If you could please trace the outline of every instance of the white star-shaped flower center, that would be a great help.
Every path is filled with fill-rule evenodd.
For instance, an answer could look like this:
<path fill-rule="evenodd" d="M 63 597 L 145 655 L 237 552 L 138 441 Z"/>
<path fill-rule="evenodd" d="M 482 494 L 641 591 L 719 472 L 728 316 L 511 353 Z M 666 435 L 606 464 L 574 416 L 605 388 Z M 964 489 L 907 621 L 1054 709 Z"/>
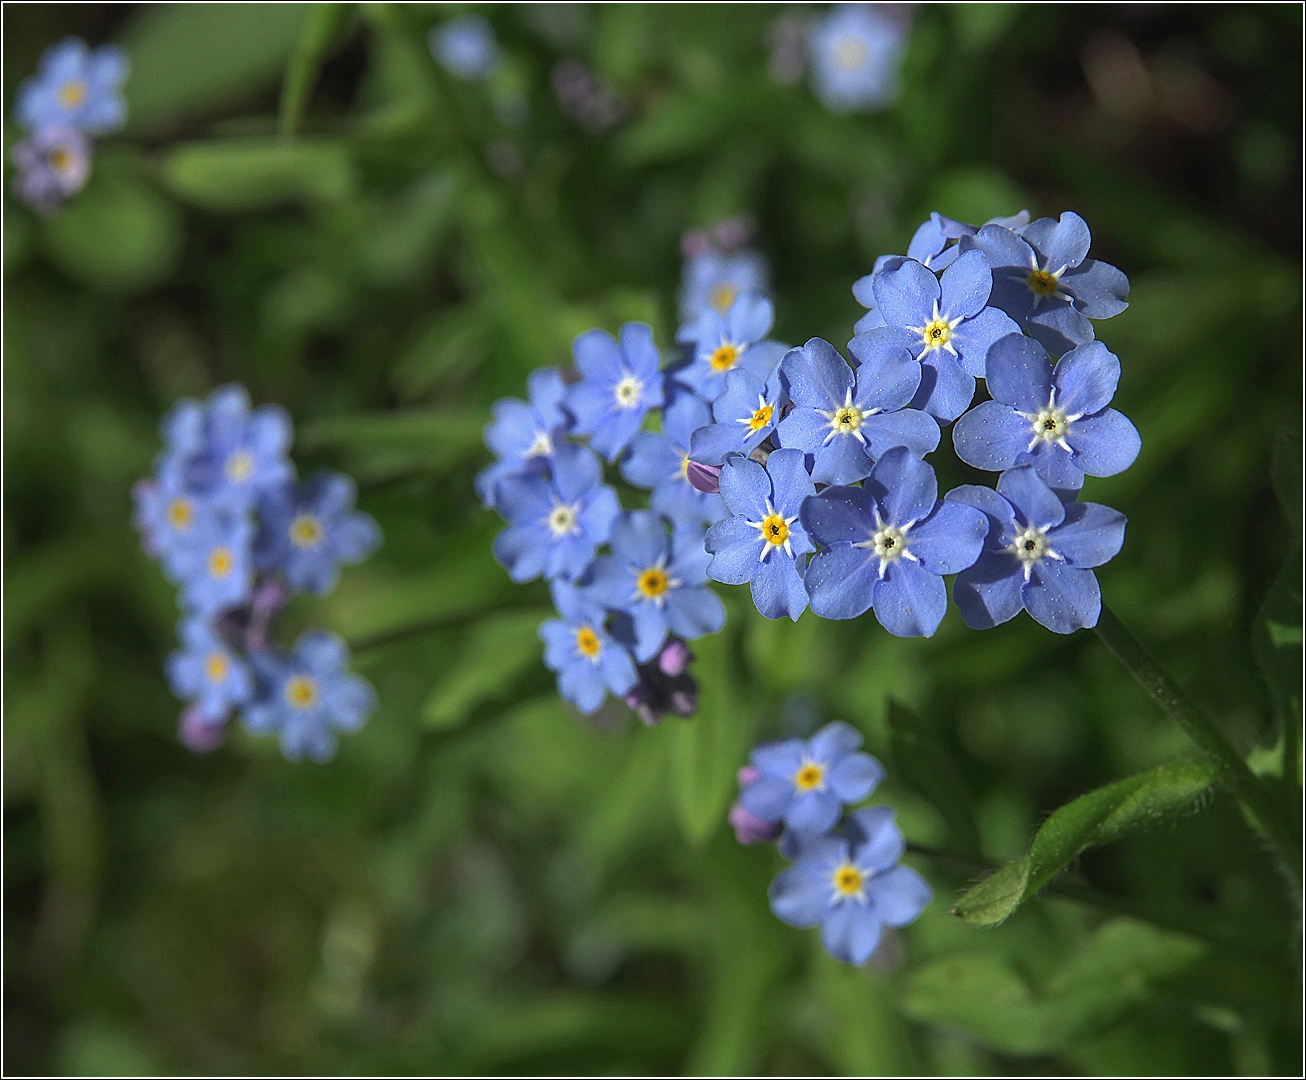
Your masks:
<path fill-rule="evenodd" d="M 535 457 L 552 455 L 553 446 L 549 433 L 544 430 L 537 429 L 533 441 L 524 453 L 523 458 L 527 459 Z"/>
<path fill-rule="evenodd" d="M 878 508 L 875 512 L 876 530 L 867 541 L 856 542 L 853 546 L 870 550 L 879 560 L 878 576 L 883 579 L 890 565 L 903 557 L 915 563 L 920 561 L 908 548 L 908 533 L 916 521 L 910 521 L 900 526 L 884 523 Z"/>
<path fill-rule="evenodd" d="M 552 534 L 554 540 L 558 540 L 566 536 L 580 533 L 578 521 L 579 509 L 578 505 L 572 505 L 556 503 L 545 521 Z"/>
<path fill-rule="evenodd" d="M 1032 526 L 1017 532 L 1012 542 L 1006 549 L 1022 563 L 1026 583 L 1030 580 L 1032 567 L 1046 557 L 1058 561 L 1064 561 L 1063 556 L 1048 545 L 1046 530 Z"/>
<path fill-rule="evenodd" d="M 961 316 L 949 320 L 941 312 L 937 298 L 933 303 L 932 317 L 921 326 L 911 326 L 907 329 L 919 334 L 923 348 L 921 356 L 941 349 L 947 351 L 954 356 L 958 355 L 952 342 L 956 329 L 963 320 Z"/>
<path fill-rule="evenodd" d="M 634 408 L 639 404 L 643 383 L 632 374 L 627 373 L 622 379 L 615 384 L 613 391 L 614 398 L 617 408 L 625 410 Z"/>
<path fill-rule="evenodd" d="M 830 428 L 821 445 L 827 445 L 838 435 L 851 435 L 865 446 L 865 438 L 861 431 L 866 418 L 880 412 L 880 408 L 863 409 L 853 403 L 851 386 L 846 389 L 845 402 L 831 411 L 817 410 L 829 420 Z"/>
<path fill-rule="evenodd" d="M 756 522 L 745 519 L 746 524 L 759 530 L 764 541 L 758 560 L 763 562 L 772 550 L 783 547 L 787 555 L 792 558 L 793 552 L 790 534 L 790 526 L 797 520 L 798 514 L 786 518 L 774 508 L 772 501 L 768 499 L 766 504 L 767 514 L 762 520 Z"/>
<path fill-rule="evenodd" d="M 1071 424 L 1083 416 L 1083 413 L 1068 414 L 1055 403 L 1056 391 L 1054 387 L 1050 392 L 1048 404 L 1036 412 L 1020 412 L 1019 415 L 1028 420 L 1031 426 L 1031 437 L 1027 449 L 1032 452 L 1040 442 L 1056 444 L 1069 453 L 1073 452 L 1066 439 Z"/>

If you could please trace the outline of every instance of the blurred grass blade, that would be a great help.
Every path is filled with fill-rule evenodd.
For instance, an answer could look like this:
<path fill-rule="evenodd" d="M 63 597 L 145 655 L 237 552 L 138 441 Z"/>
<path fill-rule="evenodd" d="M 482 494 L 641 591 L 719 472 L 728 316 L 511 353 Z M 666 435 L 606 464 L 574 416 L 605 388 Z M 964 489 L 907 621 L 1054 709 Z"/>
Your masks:
<path fill-rule="evenodd" d="M 1027 855 L 995 872 L 963 895 L 952 910 L 964 921 L 975 926 L 991 926 L 1003 921 L 1087 848 L 1111 842 L 1150 827 L 1167 818 L 1188 811 L 1216 780 L 1218 769 L 1210 760 L 1186 757 L 1084 795 L 1054 812 L 1037 834 Z"/>
<path fill-rule="evenodd" d="M 306 11 L 298 43 L 290 59 L 283 86 L 280 104 L 279 126 L 282 136 L 292 136 L 297 129 L 321 67 L 345 25 L 350 11 L 350 5 L 343 3 L 313 3 Z"/>
<path fill-rule="evenodd" d="M 166 186 L 181 199 L 203 209 L 222 212 L 258 210 L 298 201 L 337 202 L 348 197 L 354 190 L 354 166 L 344 144 L 323 140 L 284 143 L 275 138 L 247 138 L 243 137 L 182 144 L 170 150 L 163 159 L 162 174 Z"/>
<path fill-rule="evenodd" d="M 975 855 L 980 849 L 978 834 L 972 814 L 971 801 L 964 777 L 934 726 L 928 723 L 891 697 L 887 707 L 894 775 L 928 801 L 940 812 L 952 833 L 958 851 Z"/>
<path fill-rule="evenodd" d="M 463 723 L 476 707 L 487 701 L 497 700 L 515 688 L 530 667 L 540 665 L 543 646 L 538 634 L 540 624 L 554 614 L 550 608 L 486 616 L 475 625 L 449 674 L 431 694 L 423 709 L 423 718 L 428 727 L 440 729 L 452 728 Z"/>

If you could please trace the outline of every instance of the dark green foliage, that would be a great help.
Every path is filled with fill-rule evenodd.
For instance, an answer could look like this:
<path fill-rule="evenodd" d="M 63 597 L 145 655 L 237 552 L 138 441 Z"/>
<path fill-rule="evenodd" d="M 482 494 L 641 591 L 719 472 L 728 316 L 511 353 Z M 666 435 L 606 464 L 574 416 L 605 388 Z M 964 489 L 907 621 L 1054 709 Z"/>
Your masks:
<path fill-rule="evenodd" d="M 508 63 L 488 86 L 454 81 L 429 59 L 426 29 L 462 5 L 5 5 L 5 107 L 45 46 L 68 32 L 130 48 L 129 130 L 101 143 L 88 187 L 49 221 L 4 198 L 5 1067 L 21 1073 L 1299 1074 L 1298 915 L 1258 837 L 1188 756 L 1193 749 L 1089 632 L 1058 639 L 1023 617 L 987 634 L 967 631 L 953 612 L 929 642 L 891 639 L 872 620 L 766 622 L 732 589 L 726 632 L 697 644 L 701 713 L 648 731 L 615 706 L 588 724 L 559 703 L 533 634 L 548 590 L 513 586 L 489 555 L 496 524 L 471 491 L 490 405 L 542 364 L 566 365 L 575 333 L 643 318 L 671 346 L 683 231 L 749 213 L 773 268 L 780 338 L 845 343 L 860 312 L 849 287 L 882 254 L 902 251 L 922 216 L 1080 212 L 1094 229 L 1094 252 L 1130 274 L 1131 307 L 1099 329 L 1124 366 L 1116 402 L 1145 440 L 1135 467 L 1084 492 L 1130 516 L 1124 552 L 1100 574 L 1105 598 L 1297 814 L 1301 768 L 1300 403 L 1300 10 L 1292 6 L 919 6 L 898 104 L 880 116 L 831 116 L 804 85 L 781 87 L 767 75 L 768 30 L 785 7 L 708 5 L 505 6 L 488 10 Z M 324 600 L 296 599 L 282 632 L 328 625 L 347 637 L 381 704 L 329 766 L 287 765 L 271 742 L 243 735 L 205 759 L 180 749 L 162 665 L 174 642 L 175 598 L 132 534 L 129 489 L 158 451 L 157 420 L 173 401 L 235 379 L 294 415 L 298 465 L 350 471 L 386 543 Z M 937 899 L 866 971 L 843 968 L 766 909 L 777 853 L 737 846 L 724 819 L 749 747 L 817 708 L 857 725 L 890 774 L 875 799 L 893 806 Z M 608 134 L 588 134 L 558 108 L 548 75 L 565 56 L 583 57 L 623 96 L 627 117 Z M 1131 104 L 1094 97 L 1086 69 L 1133 49 L 1143 58 L 1147 92 Z M 970 925 L 958 918 L 1012 863 L 1026 873 Z M 985 481 L 938 453 L 941 486 Z M 522 127 L 495 118 L 518 91 L 531 101 Z"/>

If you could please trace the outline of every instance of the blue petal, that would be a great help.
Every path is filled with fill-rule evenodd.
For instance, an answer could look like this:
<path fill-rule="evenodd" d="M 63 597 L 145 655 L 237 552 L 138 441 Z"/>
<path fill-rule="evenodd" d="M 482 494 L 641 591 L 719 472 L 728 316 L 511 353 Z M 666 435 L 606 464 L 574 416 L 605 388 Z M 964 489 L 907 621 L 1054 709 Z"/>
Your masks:
<path fill-rule="evenodd" d="M 1108 405 L 1115 393 L 1120 375 L 1120 361 L 1102 342 L 1095 341 L 1078 347 L 1062 356 L 1054 371 L 1052 381 L 1056 389 L 1056 404 L 1069 415 L 1097 413 Z"/>
<path fill-rule="evenodd" d="M 974 398 L 975 378 L 963 370 L 955 359 L 945 352 L 933 350 L 921 361 L 921 382 L 910 404 L 913 408 L 925 411 L 944 423 L 951 423 L 968 408 Z"/>
<path fill-rule="evenodd" d="M 651 601 L 641 600 L 627 604 L 627 609 L 632 615 L 635 633 L 634 658 L 640 663 L 647 663 L 657 654 L 666 640 L 668 631 L 667 619 L 664 610 Z"/>
<path fill-rule="evenodd" d="M 874 595 L 874 609 L 877 618 L 885 629 L 898 637 L 932 636 L 946 612 L 947 593 L 941 577 L 935 575 L 904 559 L 900 559 L 889 566 L 885 577 L 876 584 Z"/>
<path fill-rule="evenodd" d="M 824 919 L 829 909 L 830 885 L 803 867 L 795 866 L 782 871 L 773 881 L 768 891 L 771 909 L 778 919 L 791 926 L 805 928 L 817 925 Z"/>
<path fill-rule="evenodd" d="M 806 531 L 819 544 L 827 547 L 839 542 L 859 543 L 869 539 L 875 532 L 874 514 L 875 510 L 872 494 L 863 488 L 836 486 L 829 486 L 817 495 L 804 500 L 800 512 L 800 517 Z M 808 582 L 810 588 L 810 570 Z"/>
<path fill-rule="evenodd" d="M 967 373 L 976 377 L 986 377 L 986 360 L 988 351 L 997 340 L 1010 334 L 1020 333 L 1020 328 L 1010 316 L 996 307 L 987 307 L 960 325 L 954 335 L 952 342 L 958 353 L 958 364 Z"/>
<path fill-rule="evenodd" d="M 1126 522 L 1125 515 L 1109 507 L 1093 503 L 1072 503 L 1066 509 L 1065 521 L 1048 533 L 1048 543 L 1072 567 L 1089 568 L 1102 565 L 1117 555 L 1123 545 Z"/>
<path fill-rule="evenodd" d="M 648 489 L 654 488 L 679 472 L 680 458 L 666 434 L 642 432 L 633 437 L 630 453 L 621 464 L 621 475 L 632 485 Z"/>
<path fill-rule="evenodd" d="M 1095 415 L 1084 417 L 1071 423 L 1065 437 L 1074 452 L 1072 460 L 1074 465 L 1088 475 L 1103 477 L 1115 475 L 1129 467 L 1137 457 L 1141 449 L 1141 437 L 1132 422 L 1117 410 L 1108 408 Z"/>
<path fill-rule="evenodd" d="M 690 459 L 706 465 L 719 465 L 723 463 L 727 454 L 743 452 L 746 448 L 746 439 L 751 430 L 746 426 L 732 421 L 709 425 L 698 429 L 694 432 L 690 442 Z"/>
<path fill-rule="evenodd" d="M 1032 338 L 1013 334 L 1000 339 L 988 349 L 986 364 L 988 389 L 994 400 L 1004 403 L 1022 412 L 1036 412 L 1048 404 L 1052 388 L 1052 365 L 1046 351 Z"/>
<path fill-rule="evenodd" d="M 758 611 L 767 618 L 776 619 L 786 615 L 796 622 L 807 605 L 808 597 L 796 561 L 787 557 L 780 551 L 772 551 L 756 570 L 751 583 L 751 596 Z"/>
<path fill-rule="evenodd" d="M 1034 565 L 1030 581 L 1023 586 L 1022 595 L 1025 608 L 1035 620 L 1056 633 L 1069 634 L 1077 629 L 1095 626 L 1101 610 L 1100 588 L 1092 570 L 1065 566 L 1045 558 Z"/>
<path fill-rule="evenodd" d="M 1013 555 L 1003 552 L 989 552 L 981 555 L 974 566 L 961 572 L 954 581 L 953 598 L 966 625 L 973 629 L 988 629 L 1010 620 L 1023 609 L 1022 589 L 1024 584 L 1022 565 Z"/>
<path fill-rule="evenodd" d="M 801 739 L 792 738 L 759 744 L 750 754 L 750 762 L 764 775 L 784 781 L 792 790 L 793 776 L 802 766 L 806 750 L 805 744 Z M 778 819 L 779 814 L 771 816 Z"/>
<path fill-rule="evenodd" d="M 307 631 L 298 638 L 293 649 L 293 654 L 298 662 L 307 670 L 320 678 L 337 672 L 348 665 L 349 652 L 341 638 L 326 631 Z"/>
<path fill-rule="evenodd" d="M 354 731 L 360 728 L 375 708 L 377 700 L 376 692 L 368 681 L 358 676 L 350 675 L 338 680 L 332 687 L 329 704 L 333 721 L 337 728 L 344 731 Z"/>
<path fill-rule="evenodd" d="M 774 309 L 771 301 L 760 292 L 751 291 L 740 294 L 733 302 L 725 318 L 726 332 L 731 342 L 749 344 L 760 341 L 769 333 L 774 321 Z"/>
<path fill-rule="evenodd" d="M 379 526 L 370 515 L 360 512 L 348 514 L 333 526 L 331 536 L 336 557 L 347 563 L 356 563 L 369 557 L 379 546 L 382 538 Z"/>
<path fill-rule="evenodd" d="M 845 721 L 833 721 L 816 732 L 808 742 L 808 750 L 812 759 L 818 763 L 828 764 L 843 756 L 854 752 L 862 745 L 863 739 L 862 734 Z"/>
<path fill-rule="evenodd" d="M 1046 529 L 1060 524 L 1065 516 L 1065 507 L 1054 491 L 1031 468 L 1023 467 L 1006 471 L 999 478 L 996 491 L 1008 500 L 1024 524 Z"/>
<path fill-rule="evenodd" d="M 707 569 L 708 576 L 719 582 L 736 585 L 750 582 L 758 570 L 764 541 L 759 530 L 748 525 L 741 515 L 718 522 L 709 529 L 705 538 L 705 547 L 714 556 Z"/>
<path fill-rule="evenodd" d="M 600 483 L 602 476 L 602 467 L 596 456 L 585 447 L 574 444 L 567 444 L 557 448 L 552 464 L 553 482 L 559 494 L 568 502 L 573 502 L 592 490 Z"/>
<path fill-rule="evenodd" d="M 997 471 L 1009 468 L 1026 452 L 1031 436 L 1031 423 L 1007 405 L 993 400 L 981 403 L 958 420 L 953 430 L 954 446 L 959 459 L 976 468 Z"/>
<path fill-rule="evenodd" d="M 558 675 L 558 686 L 560 694 L 569 701 L 583 714 L 591 714 L 601 706 L 606 696 L 606 689 L 603 683 L 600 671 L 586 658 L 565 667 Z"/>
<path fill-rule="evenodd" d="M 855 376 L 854 402 L 862 409 L 898 410 L 907 405 L 919 387 L 922 369 L 902 342 L 894 337 L 867 335 L 856 353 L 859 364 Z M 849 344 L 850 352 L 859 339 L 855 338 Z"/>
<path fill-rule="evenodd" d="M 520 584 L 536 578 L 543 572 L 546 560 L 546 541 L 536 525 L 510 525 L 497 535 L 492 544 L 492 551 L 495 558 L 508 572 L 511 579 Z"/>
<path fill-rule="evenodd" d="M 631 372 L 647 384 L 653 384 L 661 364 L 661 356 L 655 345 L 652 328 L 648 324 L 640 322 L 630 322 L 623 325 L 620 330 L 620 339 L 621 349 Z"/>
<path fill-rule="evenodd" d="M 1014 530 L 1014 513 L 1010 503 L 993 489 L 977 485 L 962 485 L 945 494 L 944 500 L 958 502 L 976 508 L 985 514 L 988 521 L 989 532 L 987 539 L 990 544 L 1001 544 L 1001 538 Z"/>
<path fill-rule="evenodd" d="M 802 452 L 794 449 L 779 449 L 769 454 L 766 465 L 766 472 L 771 478 L 773 490 L 773 504 L 777 511 L 787 518 L 798 514 L 803 499 L 815 493 L 814 485 L 806 469 Z M 791 538 L 791 546 L 796 541 Z"/>
<path fill-rule="evenodd" d="M 829 409 L 843 404 L 854 382 L 853 374 L 848 365 L 831 344 L 819 338 L 812 338 L 802 348 L 792 350 L 781 360 L 781 379 L 792 402 L 796 405 L 819 409 Z"/>
<path fill-rule="evenodd" d="M 823 446 L 824 440 L 831 430 L 830 421 L 815 408 L 795 407 L 776 427 L 775 432 L 776 442 L 782 447 L 800 450 L 807 454 L 814 454 Z M 748 430 L 742 425 L 737 425 L 743 430 Z"/>
<path fill-rule="evenodd" d="M 635 686 L 639 679 L 634 660 L 624 648 L 614 642 L 608 642 L 604 647 L 600 656 L 600 668 L 606 688 L 615 695 L 622 695 L 628 692 Z"/>
<path fill-rule="evenodd" d="M 762 465 L 748 458 L 734 457 L 725 463 L 719 478 L 720 493 L 731 513 L 759 522 L 767 515 L 766 505 L 772 494 L 772 483 L 767 471 Z"/>
<path fill-rule="evenodd" d="M 932 272 L 922 264 L 912 259 L 905 259 L 896 266 L 887 267 L 876 276 L 873 286 L 876 304 L 890 326 L 913 327 L 924 326 L 932 317 L 934 305 L 941 297 L 941 288 L 938 280 Z"/>
<path fill-rule="evenodd" d="M 1069 303 L 1052 300 L 1044 303 L 1024 320 L 1025 331 L 1053 356 L 1061 356 L 1079 346 L 1094 341 L 1095 334 L 1092 323 Z"/>
<path fill-rule="evenodd" d="M 833 439 L 814 450 L 811 479 L 814 483 L 833 484 L 851 484 L 863 479 L 872 471 L 873 463 L 867 452 L 867 447 L 851 434 L 842 432 L 834 435 Z M 871 420 L 881 419 L 877 416 Z"/>
<path fill-rule="evenodd" d="M 748 813 L 765 820 L 780 821 L 793 801 L 795 790 L 792 780 L 768 776 L 764 776 L 743 788 L 740 794 L 740 804 Z"/>
<path fill-rule="evenodd" d="M 1091 235 L 1085 222 L 1078 215 L 1068 211 L 1062 214 L 1059 222 L 1049 218 L 1041 218 L 1027 225 L 1022 231 L 1022 236 L 1037 249 L 1045 261 L 1046 268 L 1055 273 L 1065 268 L 1076 267 L 1085 259 L 1091 244 Z"/>
<path fill-rule="evenodd" d="M 826 782 L 837 797 L 846 804 L 856 802 L 868 796 L 884 777 L 884 769 L 876 759 L 864 753 L 853 753 L 842 758 L 826 776 Z"/>
<path fill-rule="evenodd" d="M 829 831 L 839 818 L 841 807 L 839 800 L 832 794 L 825 791 L 813 790 L 799 794 L 791 803 L 784 816 L 784 821 L 787 827 L 801 833 L 824 833 Z"/>
<path fill-rule="evenodd" d="M 957 502 L 942 501 L 937 504 L 930 515 L 911 529 L 907 539 L 909 552 L 918 559 L 922 568 L 933 574 L 955 574 L 972 565 L 981 553 L 989 528 L 989 519 L 980 511 Z"/>
<path fill-rule="evenodd" d="M 1073 297 L 1076 305 L 1087 317 L 1095 319 L 1109 318 L 1123 311 L 1128 305 L 1129 281 L 1125 274 L 1112 265 L 1095 260 L 1087 260 L 1081 265 L 1066 273 L 1061 280 L 1062 289 Z"/>
<path fill-rule="evenodd" d="M 669 554 L 669 539 L 664 525 L 659 517 L 650 511 L 635 510 L 623 512 L 613 525 L 610 536 L 610 544 L 614 553 L 631 565 L 643 569 L 653 566 L 660 560 L 665 560 Z"/>
<path fill-rule="evenodd" d="M 887 523 L 901 526 L 924 519 L 934 508 L 937 498 L 937 483 L 933 469 L 929 465 L 913 455 L 906 447 L 896 447 L 887 451 L 876 464 L 867 487 L 875 497 Z"/>
<path fill-rule="evenodd" d="M 917 918 L 933 898 L 932 891 L 921 876 L 910 867 L 898 866 L 874 877 L 867 884 L 866 889 L 876 915 L 886 925 L 898 927 L 909 924 Z"/>
<path fill-rule="evenodd" d="M 992 288 L 992 274 L 986 258 L 981 252 L 972 250 L 960 255 L 943 273 L 940 281 L 941 299 L 940 304 L 941 314 L 948 319 L 964 318 L 968 319 L 978 314 L 987 304 Z"/>
<path fill-rule="evenodd" d="M 881 934 L 881 924 L 871 905 L 848 899 L 833 907 L 822 925 L 821 936 L 823 946 L 832 957 L 843 962 L 859 966 L 867 962 L 878 946 Z"/>
<path fill-rule="evenodd" d="M 805 582 L 812 610 L 820 617 L 834 619 L 847 619 L 859 616 L 872 606 L 876 586 L 879 581 L 878 569 L 879 560 L 866 549 L 854 547 L 850 544 L 839 543 L 815 554 L 808 566 Z"/>
<path fill-rule="evenodd" d="M 579 335 L 574 339 L 572 348 L 576 366 L 583 378 L 600 382 L 615 382 L 621 378 L 622 360 L 621 351 L 614 337 L 600 329 L 592 329 Z"/>
<path fill-rule="evenodd" d="M 895 821 L 895 811 L 889 807 L 878 806 L 861 809 L 850 815 L 850 822 L 859 838 L 852 844 L 852 855 L 854 863 L 865 873 L 877 873 L 889 869 L 901 858 L 905 851 L 905 840 Z"/>
<path fill-rule="evenodd" d="M 675 589 L 670 593 L 665 606 L 666 620 L 671 632 L 688 641 L 720 631 L 726 620 L 725 606 L 718 595 L 708 588 L 697 587 Z"/>
<path fill-rule="evenodd" d="M 940 437 L 940 425 L 927 413 L 914 409 L 902 409 L 895 412 L 887 412 L 866 417 L 863 423 L 862 431 L 870 457 L 878 459 L 895 446 L 906 447 L 914 457 L 922 457 L 937 448 Z"/>

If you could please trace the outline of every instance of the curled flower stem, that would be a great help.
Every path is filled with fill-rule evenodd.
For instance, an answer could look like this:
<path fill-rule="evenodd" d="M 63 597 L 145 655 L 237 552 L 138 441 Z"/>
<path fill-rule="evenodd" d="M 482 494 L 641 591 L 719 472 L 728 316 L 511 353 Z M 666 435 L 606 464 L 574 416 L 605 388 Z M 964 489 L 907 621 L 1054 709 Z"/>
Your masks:
<path fill-rule="evenodd" d="M 1275 848 L 1296 894 L 1300 897 L 1301 879 L 1300 843 L 1285 820 L 1272 803 L 1269 792 L 1256 778 L 1209 714 L 1201 708 L 1181 689 L 1109 607 L 1104 605 L 1094 630 L 1105 646 L 1122 664 L 1152 699 L 1180 726 L 1199 749 L 1218 766 L 1222 783 L 1238 801 L 1253 823 Z"/>

